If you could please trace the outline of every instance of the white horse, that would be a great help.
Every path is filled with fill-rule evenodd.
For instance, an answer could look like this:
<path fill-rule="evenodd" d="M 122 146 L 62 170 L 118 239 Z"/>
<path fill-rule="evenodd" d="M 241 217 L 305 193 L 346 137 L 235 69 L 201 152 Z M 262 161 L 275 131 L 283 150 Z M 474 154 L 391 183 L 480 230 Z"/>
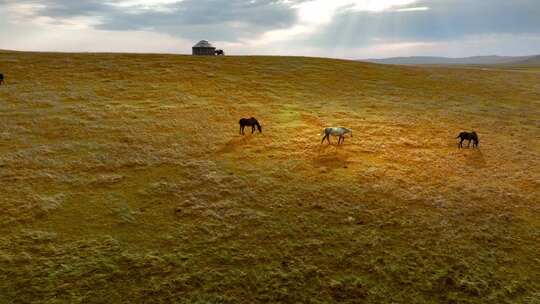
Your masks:
<path fill-rule="evenodd" d="M 326 127 L 321 134 L 321 135 L 325 135 L 324 136 L 321 141 L 321 145 L 323 143 L 326 138 L 328 142 L 330 145 L 330 138 L 329 140 L 330 135 L 335 136 L 339 136 L 338 143 L 338 144 L 343 143 L 345 139 L 344 135 L 350 133 L 351 138 L 352 136 L 352 130 L 347 128 L 341 127 Z"/>

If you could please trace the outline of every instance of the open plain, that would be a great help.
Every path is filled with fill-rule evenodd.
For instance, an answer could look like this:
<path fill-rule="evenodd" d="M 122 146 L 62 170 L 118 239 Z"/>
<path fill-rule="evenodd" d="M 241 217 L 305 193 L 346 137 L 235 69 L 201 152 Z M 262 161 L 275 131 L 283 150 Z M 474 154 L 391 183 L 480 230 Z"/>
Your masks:
<path fill-rule="evenodd" d="M 316 58 L 290 57 L 200 57 L 165 55 L 29 53 L 0 51 L 0 70 L 7 78 L 0 91 L 0 303 L 492 303 L 540 303 L 540 72 L 536 70 L 483 70 L 479 68 L 405 67 Z M 327 126 L 351 127 L 354 136 L 341 145 L 320 144 L 322 129 Z M 457 149 L 456 135 L 463 130 L 475 130 L 480 136 L 480 149 Z M 238 119 L 254 116 L 262 123 L 262 133 L 238 135 Z"/>

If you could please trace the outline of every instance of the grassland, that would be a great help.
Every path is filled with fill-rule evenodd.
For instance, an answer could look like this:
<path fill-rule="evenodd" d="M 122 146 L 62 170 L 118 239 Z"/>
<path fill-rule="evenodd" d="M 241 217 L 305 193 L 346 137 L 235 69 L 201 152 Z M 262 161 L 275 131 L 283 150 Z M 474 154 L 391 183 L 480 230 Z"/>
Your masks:
<path fill-rule="evenodd" d="M 493 303 L 540 303 L 540 73 L 433 67 L 396 67 L 326 59 L 279 57 L 239 57 L 205 58 L 165 55 L 2 53 L 0 57 L 0 71 L 6 75 L 7 85 L 0 88 L 0 303 Z M 321 127 L 338 124 L 352 128 L 355 134 L 342 145 L 320 145 Z M 459 131 L 474 129 L 480 134 L 480 149 L 457 149 L 455 137 Z M 238 118 L 256 116 L 263 124 L 263 134 L 238 136 Z"/>

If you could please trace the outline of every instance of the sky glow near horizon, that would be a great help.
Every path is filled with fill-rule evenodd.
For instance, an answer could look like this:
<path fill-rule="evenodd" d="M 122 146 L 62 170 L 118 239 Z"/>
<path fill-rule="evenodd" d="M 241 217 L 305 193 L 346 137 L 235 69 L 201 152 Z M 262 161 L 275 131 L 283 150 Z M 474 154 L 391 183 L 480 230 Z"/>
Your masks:
<path fill-rule="evenodd" d="M 289 55 L 334 57 L 351 59 L 425 55 L 458 57 L 490 54 L 509 55 L 540 54 L 540 1 L 534 0 L 356 0 L 114 0 L 0 0 L 0 49 L 44 51 L 126 52 L 190 53 L 192 45 L 203 38 L 209 40 L 215 45 L 226 50 L 228 54 Z"/>

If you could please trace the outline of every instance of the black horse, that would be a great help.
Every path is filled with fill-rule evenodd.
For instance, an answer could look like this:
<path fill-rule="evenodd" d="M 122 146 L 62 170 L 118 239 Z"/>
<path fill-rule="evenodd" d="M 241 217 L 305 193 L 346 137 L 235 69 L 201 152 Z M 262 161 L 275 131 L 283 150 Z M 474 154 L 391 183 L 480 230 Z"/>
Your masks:
<path fill-rule="evenodd" d="M 247 126 L 251 126 L 252 128 L 252 135 L 255 131 L 255 128 L 256 126 L 260 133 L 262 133 L 262 128 L 258 121 L 253 117 L 249 118 L 243 118 L 239 120 L 240 130 L 240 134 L 243 135 L 244 135 L 244 128 Z"/>
<path fill-rule="evenodd" d="M 473 148 L 476 147 L 478 147 L 479 141 L 477 133 L 474 131 L 470 132 L 462 132 L 456 137 L 460 139 L 460 142 L 458 146 L 459 148 L 463 148 L 463 142 L 464 140 L 468 140 L 468 147 L 469 147 L 472 140 L 473 144 Z"/>
<path fill-rule="evenodd" d="M 226 53 L 222 50 L 220 49 L 216 49 L 218 50 L 215 50 L 215 55 L 216 55 L 220 56 L 218 55 L 224 56 L 225 54 Z"/>
<path fill-rule="evenodd" d="M 0 74 L 0 84 L 1 86 L 4 82 L 4 76 L 1 72 Z"/>

